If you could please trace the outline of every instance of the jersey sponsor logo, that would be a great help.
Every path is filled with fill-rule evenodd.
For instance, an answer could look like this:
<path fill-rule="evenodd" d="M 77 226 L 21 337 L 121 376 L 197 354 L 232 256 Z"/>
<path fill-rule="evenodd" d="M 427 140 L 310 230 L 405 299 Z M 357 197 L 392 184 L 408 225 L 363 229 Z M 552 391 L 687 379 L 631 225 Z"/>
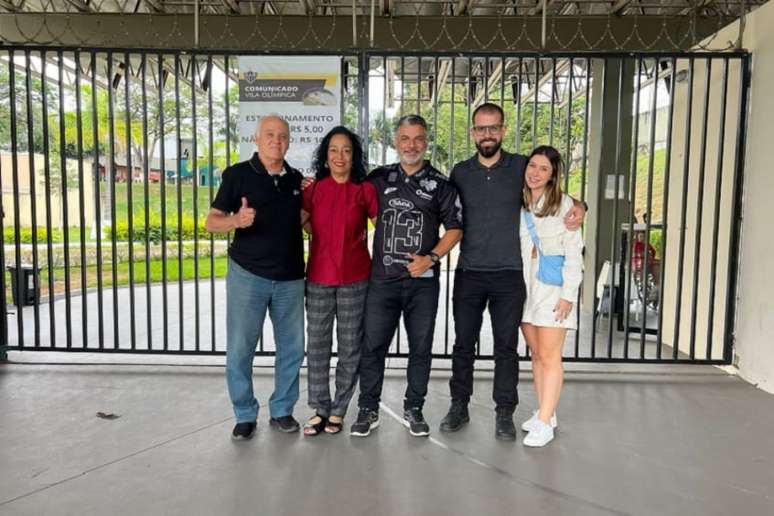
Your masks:
<path fill-rule="evenodd" d="M 415 192 L 416 195 L 421 198 L 425 200 L 432 200 L 433 196 L 430 194 L 426 192 L 421 189 L 417 189 Z"/>
<path fill-rule="evenodd" d="M 389 187 L 384 190 L 384 195 L 389 195 L 389 194 L 394 192 L 398 190 L 397 189 L 396 187 Z"/>
<path fill-rule="evenodd" d="M 414 204 L 410 201 L 405 199 L 399 198 L 395 198 L 397 199 L 392 199 L 388 201 L 389 206 L 393 208 L 400 210 L 410 210 L 414 208 Z"/>
<path fill-rule="evenodd" d="M 434 191 L 437 187 L 438 186 L 438 182 L 434 179 L 422 178 L 424 179 L 420 180 L 420 185 L 425 191 L 430 192 Z"/>

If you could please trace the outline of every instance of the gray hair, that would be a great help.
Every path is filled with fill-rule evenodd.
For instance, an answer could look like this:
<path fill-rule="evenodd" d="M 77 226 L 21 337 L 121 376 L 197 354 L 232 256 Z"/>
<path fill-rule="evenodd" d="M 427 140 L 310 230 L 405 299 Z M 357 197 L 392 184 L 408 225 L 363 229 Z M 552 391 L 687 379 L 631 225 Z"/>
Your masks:
<path fill-rule="evenodd" d="M 402 126 L 407 125 L 420 125 L 427 133 L 428 127 L 427 123 L 422 116 L 415 114 L 408 114 L 399 118 L 396 124 L 395 130 L 396 134 L 397 132 Z"/>
<path fill-rule="evenodd" d="M 290 134 L 290 128 L 288 123 L 283 116 L 277 113 L 269 113 L 262 116 L 258 121 L 256 125 L 255 134 L 259 134 L 261 130 L 263 122 L 268 119 L 276 119 L 281 121 L 285 126 Z"/>

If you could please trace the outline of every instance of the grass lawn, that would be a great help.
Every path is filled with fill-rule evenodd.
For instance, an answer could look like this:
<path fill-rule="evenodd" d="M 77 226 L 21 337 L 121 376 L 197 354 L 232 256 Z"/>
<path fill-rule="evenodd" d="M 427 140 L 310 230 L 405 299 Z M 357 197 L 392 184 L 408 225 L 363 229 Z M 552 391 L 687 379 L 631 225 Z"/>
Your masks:
<path fill-rule="evenodd" d="M 128 188 L 126 183 L 116 183 L 116 220 L 121 221 L 127 220 L 128 208 Z M 143 183 L 132 183 L 132 212 L 135 218 L 143 218 L 145 213 L 144 188 Z M 178 208 L 178 185 L 172 184 L 167 184 L 165 193 L 167 218 L 177 218 Z M 159 183 L 149 184 L 148 201 L 151 217 L 155 216 L 160 217 L 161 213 L 161 187 Z M 193 184 L 180 184 L 182 214 L 193 217 L 194 201 Z M 201 221 L 205 218 L 210 206 L 210 188 L 198 186 L 196 194 L 198 214 Z M 217 187 L 213 187 L 212 193 L 213 197 L 217 192 Z M 101 187 L 108 186 L 104 182 Z"/>

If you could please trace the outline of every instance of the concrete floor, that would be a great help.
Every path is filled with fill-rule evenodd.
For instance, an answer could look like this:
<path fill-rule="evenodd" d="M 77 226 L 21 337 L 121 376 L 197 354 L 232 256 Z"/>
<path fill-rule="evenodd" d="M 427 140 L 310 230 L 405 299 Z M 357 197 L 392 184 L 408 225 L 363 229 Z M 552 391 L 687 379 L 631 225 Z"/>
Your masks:
<path fill-rule="evenodd" d="M 545 449 L 526 449 L 520 442 L 506 443 L 494 440 L 490 373 L 478 375 L 470 425 L 455 435 L 440 434 L 436 428 L 448 406 L 447 371 L 434 371 L 425 413 L 434 430 L 430 438 L 412 438 L 398 421 L 404 385 L 401 372 L 391 372 L 386 381 L 381 427 L 366 439 L 346 435 L 309 437 L 276 433 L 267 426 L 268 413 L 262 411 L 256 437 L 250 442 L 232 442 L 229 437 L 232 421 L 221 367 L 0 364 L 0 515 L 94 514 L 191 515 L 230 514 L 295 515 L 319 513 L 349 515 L 498 515 L 502 514 L 589 515 L 774 515 L 774 397 L 716 368 L 677 366 L 590 366 L 570 368 L 559 413 L 560 430 L 555 441 Z M 522 422 L 535 406 L 534 392 L 525 373 L 517 419 Z M 264 406 L 272 386 L 271 369 L 255 370 L 256 389 Z M 307 417 L 304 377 L 297 417 Z M 107 420 L 95 417 L 97 411 L 119 414 L 119 419 Z"/>

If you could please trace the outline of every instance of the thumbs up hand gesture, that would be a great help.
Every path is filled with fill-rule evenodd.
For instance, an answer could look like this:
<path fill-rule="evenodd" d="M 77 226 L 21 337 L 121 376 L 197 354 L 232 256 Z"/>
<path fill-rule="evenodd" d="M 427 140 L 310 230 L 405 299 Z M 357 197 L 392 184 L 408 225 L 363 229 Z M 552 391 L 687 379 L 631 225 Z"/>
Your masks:
<path fill-rule="evenodd" d="M 233 215 L 234 221 L 236 228 L 246 228 L 252 225 L 254 221 L 255 217 L 255 209 L 249 207 L 247 201 L 246 197 L 242 197 L 241 202 L 241 206 L 239 210 Z"/>

